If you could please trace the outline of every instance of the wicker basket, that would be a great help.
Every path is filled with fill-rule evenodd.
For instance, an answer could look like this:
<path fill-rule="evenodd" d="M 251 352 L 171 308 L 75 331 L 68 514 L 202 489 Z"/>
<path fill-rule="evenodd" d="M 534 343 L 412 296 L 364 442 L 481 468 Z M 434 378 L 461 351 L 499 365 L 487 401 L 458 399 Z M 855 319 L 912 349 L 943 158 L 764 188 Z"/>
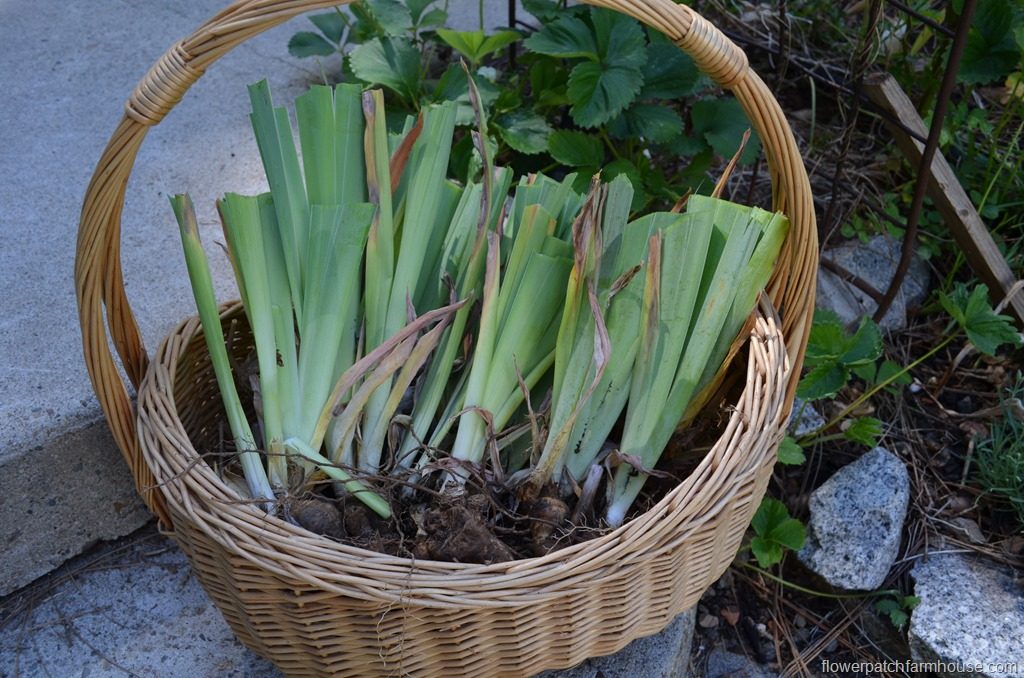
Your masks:
<path fill-rule="evenodd" d="M 347 546 L 311 534 L 246 505 L 195 452 L 215 436 L 222 408 L 197 318 L 186 320 L 163 342 L 150 363 L 126 298 L 120 267 L 120 218 L 129 174 L 148 127 L 158 124 L 213 61 L 246 39 L 302 12 L 337 5 L 337 0 L 247 0 L 234 3 L 170 49 L 145 76 L 127 102 L 125 114 L 101 158 L 85 198 L 77 250 L 76 285 L 87 366 L 103 410 L 143 498 L 187 554 L 198 577 L 241 641 L 291 675 L 525 676 L 617 651 L 635 638 L 659 631 L 677 614 L 695 604 L 703 591 L 727 568 L 767 484 L 792 401 L 812 314 L 817 242 L 809 183 L 790 130 L 768 88 L 749 68 L 744 54 L 703 18 L 671 0 L 593 0 L 595 4 L 622 11 L 665 33 L 717 82 L 735 94 L 763 142 L 773 183 L 775 206 L 790 216 L 791 230 L 767 292 L 782 321 L 763 303 L 752 333 L 744 387 L 723 434 L 696 470 L 650 510 L 612 533 L 543 557 L 487 566 L 406 560 Z M 134 408 L 109 346 L 115 346 L 129 381 L 138 391 L 138 409 Z M 241 331 L 229 335 L 230 350 L 239 356 L 251 350 L 251 338 Z M 225 306 L 224 319 L 245 321 L 238 304 Z"/>

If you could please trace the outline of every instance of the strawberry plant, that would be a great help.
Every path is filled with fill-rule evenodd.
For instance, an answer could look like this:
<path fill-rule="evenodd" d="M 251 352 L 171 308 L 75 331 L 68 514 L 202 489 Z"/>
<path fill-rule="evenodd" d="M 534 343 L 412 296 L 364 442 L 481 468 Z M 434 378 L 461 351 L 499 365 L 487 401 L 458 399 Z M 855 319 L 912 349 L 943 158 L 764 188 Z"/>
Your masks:
<path fill-rule="evenodd" d="M 394 133 L 404 128 L 405 116 L 433 103 L 456 101 L 457 132 L 449 166 L 454 176 L 463 181 L 477 178 L 484 163 L 468 132 L 474 118 L 467 77 L 472 76 L 479 90 L 480 102 L 489 123 L 488 148 L 494 159 L 518 171 L 550 171 L 559 166 L 576 171 L 575 189 L 583 191 L 598 170 L 607 181 L 624 175 L 634 187 L 633 211 L 653 202 L 663 207 L 678 201 L 686 190 L 710 189 L 709 173 L 718 158 L 733 156 L 749 123 L 736 100 L 718 96 L 690 58 L 659 33 L 645 29 L 638 21 L 611 10 L 581 6 L 564 7 L 550 0 L 526 0 L 525 9 L 542 24 L 535 30 L 457 31 L 447 27 L 448 12 L 430 0 L 362 0 L 347 7 L 309 17 L 316 31 L 298 31 L 289 42 L 289 51 L 298 58 L 342 56 L 340 79 L 385 89 L 391 114 L 388 125 Z M 753 162 L 760 150 L 757 138 L 751 138 L 739 159 L 742 164 Z M 515 61 L 506 57 L 509 48 L 518 52 Z M 466 71 L 456 62 L 466 61 Z"/>

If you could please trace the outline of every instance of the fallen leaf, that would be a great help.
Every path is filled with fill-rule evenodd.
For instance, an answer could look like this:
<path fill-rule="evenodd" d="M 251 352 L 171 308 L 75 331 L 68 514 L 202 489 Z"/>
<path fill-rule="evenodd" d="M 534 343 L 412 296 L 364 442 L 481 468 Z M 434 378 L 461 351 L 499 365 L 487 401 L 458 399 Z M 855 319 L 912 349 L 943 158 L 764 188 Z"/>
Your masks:
<path fill-rule="evenodd" d="M 965 517 L 958 517 L 950 521 L 950 524 L 954 526 L 966 536 L 971 543 L 979 544 L 983 544 L 987 541 L 978 524 L 972 519 Z"/>
<path fill-rule="evenodd" d="M 736 626 L 740 618 L 740 612 L 734 607 L 729 606 L 720 610 L 720 616 L 731 626 Z"/>

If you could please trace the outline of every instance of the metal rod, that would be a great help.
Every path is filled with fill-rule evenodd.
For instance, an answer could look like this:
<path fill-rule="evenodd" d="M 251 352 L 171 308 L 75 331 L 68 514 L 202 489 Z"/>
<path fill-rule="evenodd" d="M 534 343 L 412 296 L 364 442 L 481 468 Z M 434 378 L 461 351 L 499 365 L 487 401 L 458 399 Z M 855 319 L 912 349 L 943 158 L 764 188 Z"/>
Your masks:
<path fill-rule="evenodd" d="M 890 5 L 915 18 L 934 30 L 948 37 L 954 37 L 955 33 L 948 27 L 943 25 L 915 10 L 911 7 L 897 0 L 885 0 L 886 4 Z"/>
<path fill-rule="evenodd" d="M 820 260 L 821 267 L 829 271 L 844 281 L 854 285 L 870 297 L 877 303 L 883 297 L 883 293 L 867 281 L 830 259 L 823 257 Z"/>
<path fill-rule="evenodd" d="M 928 137 L 924 147 L 918 168 L 918 173 L 911 205 L 907 220 L 900 259 L 889 286 L 884 296 L 878 303 L 878 307 L 873 317 L 876 322 L 880 322 L 891 306 L 908 270 L 917 236 L 919 221 L 927 188 L 931 177 L 931 167 L 938 145 L 945 117 L 955 85 L 959 64 L 966 45 L 968 33 L 976 5 L 976 0 L 965 0 L 957 26 L 933 115 Z"/>

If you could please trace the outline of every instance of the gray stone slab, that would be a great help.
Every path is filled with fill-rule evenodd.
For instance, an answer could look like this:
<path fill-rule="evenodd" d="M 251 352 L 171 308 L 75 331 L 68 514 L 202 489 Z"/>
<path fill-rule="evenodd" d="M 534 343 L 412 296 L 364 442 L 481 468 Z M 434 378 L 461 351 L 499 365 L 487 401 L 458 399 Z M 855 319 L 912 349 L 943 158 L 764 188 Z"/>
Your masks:
<path fill-rule="evenodd" d="M 2 458 L 0 464 L 0 596 L 44 574 L 97 541 L 121 536 L 124 526 L 143 525 L 150 516 L 136 494 L 128 470 L 114 444 L 105 423 L 101 422 L 56 438 L 47 445 L 27 451 L 26 455 Z"/>
<path fill-rule="evenodd" d="M 912 657 L 919 662 L 939 662 L 932 671 L 942 676 L 978 675 L 991 676 L 1024 676 L 1024 589 L 1020 575 L 977 558 L 954 553 L 946 553 L 927 557 L 916 564 L 910 574 L 915 581 L 914 594 L 921 599 L 911 614 L 909 635 Z"/>
<path fill-rule="evenodd" d="M 682 678 L 686 677 L 693 637 L 696 608 L 694 607 L 676 617 L 671 624 L 659 633 L 635 640 L 616 654 L 589 659 L 575 667 L 562 671 L 552 671 L 539 674 L 539 678 L 632 678 L 640 676 L 647 678 Z"/>
<path fill-rule="evenodd" d="M 72 279 L 78 218 L 85 189 L 101 153 L 122 114 L 124 101 L 147 69 L 169 47 L 228 3 L 216 0 L 184 0 L 168 3 L 133 0 L 85 0 L 78 2 L 11 0 L 0 3 L 0 89 L 5 95 L 0 120 L 0 282 L 0 462 L 4 480 L 0 520 L 0 595 L 16 588 L 96 539 L 126 534 L 140 526 L 143 516 L 136 505 L 120 509 L 131 489 L 109 439 L 91 430 L 102 418 L 84 367 Z M 213 65 L 163 123 L 149 131 L 129 183 L 123 217 L 123 257 L 126 286 L 149 350 L 182 318 L 194 312 L 175 223 L 166 199 L 169 193 L 192 192 L 222 300 L 235 297 L 226 260 L 214 243 L 220 237 L 213 200 L 224 191 L 253 192 L 264 190 L 265 182 L 249 126 L 246 85 L 267 76 L 279 101 L 289 102 L 320 74 L 317 63 L 290 58 L 285 47 L 290 34 L 311 25 L 301 17 L 242 44 Z M 78 483 L 66 473 L 80 464 L 111 471 L 101 482 Z M 476 3 L 466 3 L 453 10 L 455 25 L 466 28 L 477 24 Z M 484 7 L 488 26 L 506 23 L 506 3 L 488 0 Z M 69 512 L 38 513 L 33 506 L 56 497 Z M 71 489 L 50 489 L 57 469 Z"/>
<path fill-rule="evenodd" d="M 171 541 L 147 529 L 116 547 L 106 547 L 102 553 L 77 557 L 45 579 L 0 602 L 0 676 L 146 676 L 202 678 L 240 677 L 249 678 L 276 678 L 281 675 L 270 663 L 260 658 L 236 641 L 225 622 L 191 573 L 186 558 Z M 654 678 L 678 678 L 686 675 L 694 615 L 692 610 L 678 617 L 663 633 L 637 640 L 615 655 L 589 660 L 571 670 L 541 674 L 547 678 L 632 678 L 639 675 Z"/>
<path fill-rule="evenodd" d="M 5 601 L 6 607 L 20 609 L 0 627 L 0 676 L 81 676 L 100 677 L 147 676 L 205 678 L 236 676 L 240 678 L 275 678 L 281 675 L 270 663 L 256 656 L 235 639 L 223 619 L 192 574 L 184 555 L 168 540 L 152 532 L 97 557 L 82 556 L 55 573 L 51 582 L 44 582 Z"/>
<path fill-rule="evenodd" d="M 773 678 L 774 674 L 766 668 L 758 664 L 747 656 L 727 651 L 721 648 L 716 648 L 707 657 L 705 673 L 705 678 Z"/>
<path fill-rule="evenodd" d="M 882 584 L 897 556 L 910 494 L 909 476 L 902 461 L 883 447 L 876 447 L 856 461 L 840 469 L 811 495 L 806 545 L 796 554 L 802 562 L 832 585 L 846 589 L 873 590 Z"/>
<path fill-rule="evenodd" d="M 884 293 L 891 282 L 901 254 L 901 242 L 883 235 L 875 235 L 866 244 L 856 240 L 827 249 L 824 256 L 870 284 L 877 290 Z M 866 315 L 872 316 L 878 305 L 864 291 L 822 267 L 817 274 L 817 302 L 820 307 L 831 309 L 839 315 L 845 323 L 853 324 Z M 926 262 L 914 255 L 903 283 L 897 292 L 892 305 L 880 323 L 883 328 L 897 330 L 907 326 L 907 310 L 919 305 L 926 299 L 929 289 L 929 269 Z"/>

